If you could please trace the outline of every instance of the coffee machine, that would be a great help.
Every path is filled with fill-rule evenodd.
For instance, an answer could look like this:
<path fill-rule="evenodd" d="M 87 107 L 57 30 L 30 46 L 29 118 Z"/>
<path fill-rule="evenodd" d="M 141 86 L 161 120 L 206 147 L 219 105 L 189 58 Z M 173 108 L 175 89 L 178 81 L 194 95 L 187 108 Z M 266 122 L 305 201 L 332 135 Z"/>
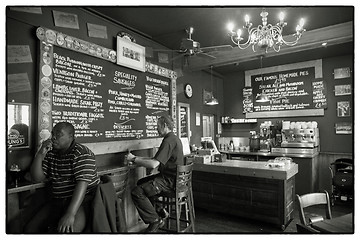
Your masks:
<path fill-rule="evenodd" d="M 274 152 L 291 153 L 306 153 L 311 154 L 319 151 L 320 140 L 319 135 L 319 130 L 316 122 L 283 122 L 283 127 L 281 131 L 282 139 L 281 148 L 272 150 Z"/>

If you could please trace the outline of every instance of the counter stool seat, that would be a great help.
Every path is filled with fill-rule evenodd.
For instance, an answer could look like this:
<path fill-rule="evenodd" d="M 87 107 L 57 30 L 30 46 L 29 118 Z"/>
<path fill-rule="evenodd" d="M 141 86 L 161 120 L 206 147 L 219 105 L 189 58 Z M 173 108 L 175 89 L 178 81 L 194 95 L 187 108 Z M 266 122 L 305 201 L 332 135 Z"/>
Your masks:
<path fill-rule="evenodd" d="M 195 232 L 195 215 L 193 198 L 192 187 L 191 180 L 192 182 L 192 173 L 193 163 L 182 166 L 178 166 L 177 169 L 175 188 L 173 192 L 163 192 L 157 195 L 154 202 L 156 208 L 162 208 L 166 210 L 170 215 L 165 219 L 165 225 L 160 230 L 168 232 L 174 232 L 178 233 L 183 232 Z"/>

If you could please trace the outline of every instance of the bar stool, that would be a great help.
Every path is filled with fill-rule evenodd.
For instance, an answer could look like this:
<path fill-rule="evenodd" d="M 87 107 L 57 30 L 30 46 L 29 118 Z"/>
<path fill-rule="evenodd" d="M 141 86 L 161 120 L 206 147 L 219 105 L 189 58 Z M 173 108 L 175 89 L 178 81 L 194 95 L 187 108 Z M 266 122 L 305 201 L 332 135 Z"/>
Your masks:
<path fill-rule="evenodd" d="M 193 163 L 189 163 L 191 164 L 181 166 L 177 166 L 177 171 L 175 187 L 174 192 L 166 193 L 162 193 L 158 194 L 154 200 L 154 203 L 156 208 L 160 207 L 166 210 L 169 214 L 165 221 L 166 224 L 160 230 L 168 232 L 174 232 L 178 233 L 183 232 L 195 232 L 195 215 L 193 198 L 192 187 L 192 173 Z"/>

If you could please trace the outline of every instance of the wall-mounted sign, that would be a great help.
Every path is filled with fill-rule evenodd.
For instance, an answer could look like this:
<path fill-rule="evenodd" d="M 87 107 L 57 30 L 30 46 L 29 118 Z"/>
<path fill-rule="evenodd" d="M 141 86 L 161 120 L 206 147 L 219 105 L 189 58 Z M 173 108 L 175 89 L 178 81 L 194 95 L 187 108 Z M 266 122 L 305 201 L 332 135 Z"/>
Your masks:
<path fill-rule="evenodd" d="M 352 134 L 352 123 L 348 122 L 344 122 L 340 123 L 336 123 L 335 125 L 335 128 L 336 134 Z"/>
<path fill-rule="evenodd" d="M 351 74 L 350 68 L 348 67 L 344 68 L 338 68 L 334 69 L 334 79 L 336 79 L 349 78 Z"/>
<path fill-rule="evenodd" d="M 145 47 L 142 46 L 132 42 L 120 37 L 121 36 L 117 36 L 117 64 L 144 72 L 145 72 Z"/>
<path fill-rule="evenodd" d="M 270 101 L 262 102 L 253 101 L 253 111 L 246 110 L 246 118 L 270 117 L 270 112 L 278 116 L 295 116 L 292 114 L 298 114 L 302 117 L 307 111 L 311 115 L 322 114 L 321 111 L 311 111 L 318 109 L 323 109 L 327 108 L 327 88 L 324 80 L 320 79 L 322 77 L 321 60 L 285 65 L 256 70 L 246 71 L 246 86 L 251 88 L 254 97 L 264 93 Z M 249 101 L 244 98 L 247 103 Z"/>

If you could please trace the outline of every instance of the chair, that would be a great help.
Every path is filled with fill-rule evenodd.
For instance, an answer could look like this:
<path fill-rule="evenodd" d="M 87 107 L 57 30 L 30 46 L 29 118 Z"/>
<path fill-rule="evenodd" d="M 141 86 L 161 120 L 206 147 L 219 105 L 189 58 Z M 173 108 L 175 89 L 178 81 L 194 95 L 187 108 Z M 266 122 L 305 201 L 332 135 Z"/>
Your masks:
<path fill-rule="evenodd" d="M 331 197 L 332 205 L 334 205 L 335 200 L 339 199 L 344 200 L 352 200 L 353 198 L 354 187 L 353 182 L 353 159 L 341 158 L 339 159 L 338 159 L 334 162 L 330 164 L 329 168 L 331 173 L 332 179 L 332 188 Z"/>
<path fill-rule="evenodd" d="M 313 228 L 300 223 L 296 223 L 297 233 L 306 234 L 311 234 L 320 233 L 320 232 Z"/>
<path fill-rule="evenodd" d="M 322 221 L 324 216 L 306 212 L 306 215 L 305 213 L 305 209 L 309 207 L 319 205 L 323 205 L 325 209 L 325 214 L 327 219 L 331 219 L 332 218 L 330 205 L 330 201 L 328 192 L 325 189 L 324 192 L 320 193 L 313 193 L 305 194 L 301 196 L 297 194 L 295 195 L 297 196 L 300 222 L 304 225 L 306 226 L 310 225 L 315 222 Z M 306 220 L 306 217 L 308 217 L 308 220 Z"/>
<path fill-rule="evenodd" d="M 168 232 L 195 232 L 195 215 L 193 198 L 192 187 L 192 173 L 193 163 L 181 166 L 177 166 L 177 171 L 175 187 L 174 191 L 170 193 L 164 192 L 157 195 L 154 201 L 155 206 L 164 208 L 169 214 L 169 218 L 166 218 L 166 223 L 164 227 L 159 229 Z"/>

